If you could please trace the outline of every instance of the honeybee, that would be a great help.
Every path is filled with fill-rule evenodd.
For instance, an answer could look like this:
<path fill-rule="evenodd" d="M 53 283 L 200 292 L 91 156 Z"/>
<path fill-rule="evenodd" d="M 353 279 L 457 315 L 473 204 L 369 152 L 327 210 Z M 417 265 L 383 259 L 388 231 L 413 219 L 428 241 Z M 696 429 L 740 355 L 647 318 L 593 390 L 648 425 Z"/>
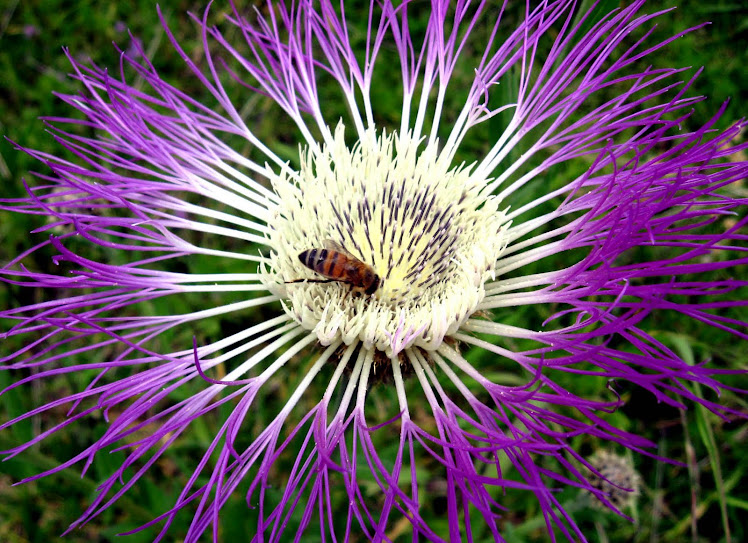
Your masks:
<path fill-rule="evenodd" d="M 331 240 L 324 240 L 325 248 L 314 248 L 301 252 L 298 256 L 299 260 L 308 268 L 327 278 L 326 280 L 303 279 L 291 281 L 285 283 L 310 282 L 324 283 L 337 281 L 350 285 L 353 289 L 361 291 L 368 295 L 374 294 L 384 281 L 372 268 L 349 253 L 339 244 Z"/>

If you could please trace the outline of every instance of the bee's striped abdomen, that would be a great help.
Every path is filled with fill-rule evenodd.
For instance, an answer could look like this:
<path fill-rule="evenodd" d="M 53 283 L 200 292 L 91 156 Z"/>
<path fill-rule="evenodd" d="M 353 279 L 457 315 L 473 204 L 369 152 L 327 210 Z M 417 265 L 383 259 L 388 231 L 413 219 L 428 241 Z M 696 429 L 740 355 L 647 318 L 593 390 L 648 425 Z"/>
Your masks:
<path fill-rule="evenodd" d="M 328 277 L 340 278 L 343 271 L 343 259 L 339 259 L 340 253 L 323 249 L 323 251 L 327 254 L 321 262 L 321 268 L 318 272 Z"/>
<path fill-rule="evenodd" d="M 320 256 L 320 262 L 323 262 L 326 255 L 326 250 L 322 249 L 311 249 L 301 252 L 298 256 L 299 259 L 306 267 L 316 271 L 318 266 L 317 261 Z"/>
<path fill-rule="evenodd" d="M 324 276 L 337 279 L 342 271 L 342 263 L 339 258 L 339 253 L 325 249 L 314 248 L 303 252 L 299 254 L 299 260 L 308 268 Z"/>

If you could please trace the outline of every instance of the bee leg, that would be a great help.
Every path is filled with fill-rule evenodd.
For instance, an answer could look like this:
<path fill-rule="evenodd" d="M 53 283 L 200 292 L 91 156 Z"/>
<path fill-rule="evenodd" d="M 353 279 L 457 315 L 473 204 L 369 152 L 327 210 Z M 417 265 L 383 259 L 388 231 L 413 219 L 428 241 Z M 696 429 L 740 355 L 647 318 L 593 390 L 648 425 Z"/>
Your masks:
<path fill-rule="evenodd" d="M 345 293 L 341 301 L 342 302 L 343 302 L 348 299 L 346 298 L 351 295 L 356 296 L 360 295 L 360 290 L 357 290 L 355 286 L 351 283 L 344 283 L 348 288 Z"/>
<path fill-rule="evenodd" d="M 285 284 L 298 283 L 304 283 L 302 282 L 311 283 L 327 283 L 334 282 L 337 280 L 329 279 L 325 280 L 307 279 L 299 279 L 295 280 L 289 281 L 284 281 Z"/>

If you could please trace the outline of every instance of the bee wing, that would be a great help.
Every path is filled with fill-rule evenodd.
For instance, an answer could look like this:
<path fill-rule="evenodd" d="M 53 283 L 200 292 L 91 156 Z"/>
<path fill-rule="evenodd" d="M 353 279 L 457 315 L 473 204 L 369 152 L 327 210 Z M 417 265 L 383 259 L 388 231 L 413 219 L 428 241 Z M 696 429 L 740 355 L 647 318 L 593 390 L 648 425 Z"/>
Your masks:
<path fill-rule="evenodd" d="M 330 250 L 340 252 L 350 257 L 353 257 L 341 244 L 331 239 L 326 239 L 322 242 L 324 248 Z"/>

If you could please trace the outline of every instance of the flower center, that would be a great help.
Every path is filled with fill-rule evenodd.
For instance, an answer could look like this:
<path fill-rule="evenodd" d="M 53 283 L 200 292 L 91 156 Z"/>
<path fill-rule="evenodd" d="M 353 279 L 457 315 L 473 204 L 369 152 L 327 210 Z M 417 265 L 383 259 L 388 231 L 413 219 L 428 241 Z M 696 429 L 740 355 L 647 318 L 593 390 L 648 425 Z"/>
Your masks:
<path fill-rule="evenodd" d="M 367 133 L 364 139 L 351 148 L 345 145 L 342 125 L 336 129 L 333 146 L 306 150 L 297 179 L 279 173 L 273 184 L 281 200 L 271 225 L 270 243 L 273 248 L 269 269 L 262 270 L 269 289 L 290 302 L 283 307 L 302 326 L 315 332 L 323 345 L 340 338 L 347 344 L 358 340 L 393 357 L 411 345 L 433 351 L 474 312 L 484 296 L 483 282 L 493 274 L 495 264 L 506 244 L 505 232 L 509 225 L 497 199 L 480 191 L 487 183 L 470 175 L 471 167 L 450 168 L 449 158 L 439 154 L 437 144 L 423 145 L 408 135 Z"/>

